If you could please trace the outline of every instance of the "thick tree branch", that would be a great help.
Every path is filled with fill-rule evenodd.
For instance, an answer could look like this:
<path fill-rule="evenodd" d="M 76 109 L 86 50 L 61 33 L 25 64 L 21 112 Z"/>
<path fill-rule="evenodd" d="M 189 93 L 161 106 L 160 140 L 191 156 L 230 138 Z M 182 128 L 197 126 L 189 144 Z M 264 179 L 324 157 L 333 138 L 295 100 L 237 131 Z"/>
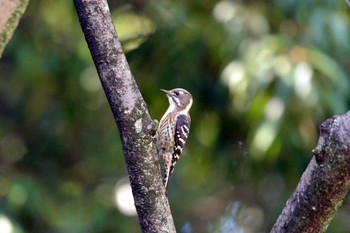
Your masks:
<path fill-rule="evenodd" d="M 302 177 L 294 193 L 287 202 L 285 207 L 274 226 L 271 232 L 276 233 L 286 232 L 290 233 L 309 232 L 324 232 L 333 218 L 337 210 L 342 204 L 344 198 L 350 187 L 350 112 L 340 116 L 335 116 L 322 123 L 320 127 L 320 136 L 317 146 L 313 151 L 313 157 Z"/>
<path fill-rule="evenodd" d="M 167 232 L 174 233 L 175 229 L 168 202 L 166 197 L 161 179 L 161 174 L 155 146 L 151 137 L 151 132 L 155 127 L 136 83 L 132 75 L 113 25 L 108 6 L 107 1 L 99 0 L 74 0 L 75 5 L 83 32 L 109 103 L 118 126 L 132 189 L 142 231 L 145 232 Z"/>

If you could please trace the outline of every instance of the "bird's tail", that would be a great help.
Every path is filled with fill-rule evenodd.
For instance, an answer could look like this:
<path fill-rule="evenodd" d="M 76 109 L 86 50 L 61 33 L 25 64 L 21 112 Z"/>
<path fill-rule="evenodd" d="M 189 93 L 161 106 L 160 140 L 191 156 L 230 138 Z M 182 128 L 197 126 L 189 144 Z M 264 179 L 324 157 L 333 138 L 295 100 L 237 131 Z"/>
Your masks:
<path fill-rule="evenodd" d="M 168 163 L 167 162 L 165 166 L 164 164 L 164 177 L 163 181 L 166 191 L 166 195 L 167 193 L 168 187 L 170 180 L 170 178 L 174 170 L 174 169 L 176 162 L 179 159 L 175 159 L 175 162 L 174 160 L 174 156 L 170 164 Z"/>

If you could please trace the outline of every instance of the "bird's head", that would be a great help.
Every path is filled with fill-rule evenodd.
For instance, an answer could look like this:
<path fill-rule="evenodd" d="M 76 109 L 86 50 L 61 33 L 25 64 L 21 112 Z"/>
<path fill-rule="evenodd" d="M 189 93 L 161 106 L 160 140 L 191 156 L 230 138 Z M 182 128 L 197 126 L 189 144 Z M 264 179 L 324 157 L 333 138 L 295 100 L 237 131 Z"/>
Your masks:
<path fill-rule="evenodd" d="M 193 101 L 192 96 L 187 90 L 180 88 L 174 88 L 176 89 L 168 90 L 160 89 L 167 95 L 169 102 L 170 108 L 174 110 L 187 112 L 190 110 Z"/>

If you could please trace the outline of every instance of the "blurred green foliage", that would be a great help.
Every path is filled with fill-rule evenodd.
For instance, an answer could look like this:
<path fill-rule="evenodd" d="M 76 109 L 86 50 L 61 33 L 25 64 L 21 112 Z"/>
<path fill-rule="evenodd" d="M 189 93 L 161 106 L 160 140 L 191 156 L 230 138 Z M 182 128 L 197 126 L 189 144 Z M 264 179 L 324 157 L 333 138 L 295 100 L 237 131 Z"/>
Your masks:
<path fill-rule="evenodd" d="M 122 1 L 109 1 L 110 8 L 133 73 L 153 117 L 159 119 L 167 107 L 167 99 L 158 89 L 180 87 L 188 89 L 194 96 L 191 132 L 183 157 L 178 164 L 169 188 L 169 198 L 178 232 L 269 232 L 307 165 L 318 137 L 318 125 L 332 115 L 345 113 L 349 105 L 349 69 L 350 53 L 349 10 L 344 2 L 326 0 L 315 2 L 277 0 L 261 1 L 152 1 L 147 2 L 136 0 L 129 3 Z M 0 225 L 17 233 L 36 232 L 140 232 L 137 217 L 131 217 L 114 204 L 114 196 L 127 175 L 119 137 L 115 123 L 100 84 L 71 1 L 32 0 L 0 63 Z M 330 227 L 329 232 L 350 232 L 349 214 L 350 203 L 347 199 Z"/>

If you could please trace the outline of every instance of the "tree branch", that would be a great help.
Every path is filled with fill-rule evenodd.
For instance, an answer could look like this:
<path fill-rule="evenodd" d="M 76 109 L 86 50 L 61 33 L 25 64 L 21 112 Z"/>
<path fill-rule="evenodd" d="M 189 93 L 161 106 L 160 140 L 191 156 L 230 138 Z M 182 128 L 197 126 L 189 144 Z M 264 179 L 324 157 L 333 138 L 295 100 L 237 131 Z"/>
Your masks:
<path fill-rule="evenodd" d="M 107 1 L 99 0 L 74 0 L 75 5 L 83 32 L 109 103 L 119 129 L 122 144 L 134 198 L 142 232 L 167 232 L 172 233 L 176 232 L 170 210 L 169 204 L 164 191 L 156 149 L 151 136 L 155 129 L 155 126 L 148 112 L 146 104 L 143 99 L 131 72 L 115 30 L 110 14 Z"/>
<path fill-rule="evenodd" d="M 27 6 L 29 0 L 2 0 L 0 3 L 0 59 L 1 57 L 4 49 L 8 42 L 11 38 Z"/>
<path fill-rule="evenodd" d="M 320 127 L 320 135 L 318 143 L 316 147 L 313 151 L 313 157 L 302 177 L 294 193 L 287 202 L 285 207 L 274 226 L 271 232 L 276 233 L 286 232 L 290 233 L 297 232 L 325 232 L 339 207 L 341 206 L 344 198 L 350 187 L 350 111 L 345 114 L 340 116 L 335 116 L 322 123 Z"/>

